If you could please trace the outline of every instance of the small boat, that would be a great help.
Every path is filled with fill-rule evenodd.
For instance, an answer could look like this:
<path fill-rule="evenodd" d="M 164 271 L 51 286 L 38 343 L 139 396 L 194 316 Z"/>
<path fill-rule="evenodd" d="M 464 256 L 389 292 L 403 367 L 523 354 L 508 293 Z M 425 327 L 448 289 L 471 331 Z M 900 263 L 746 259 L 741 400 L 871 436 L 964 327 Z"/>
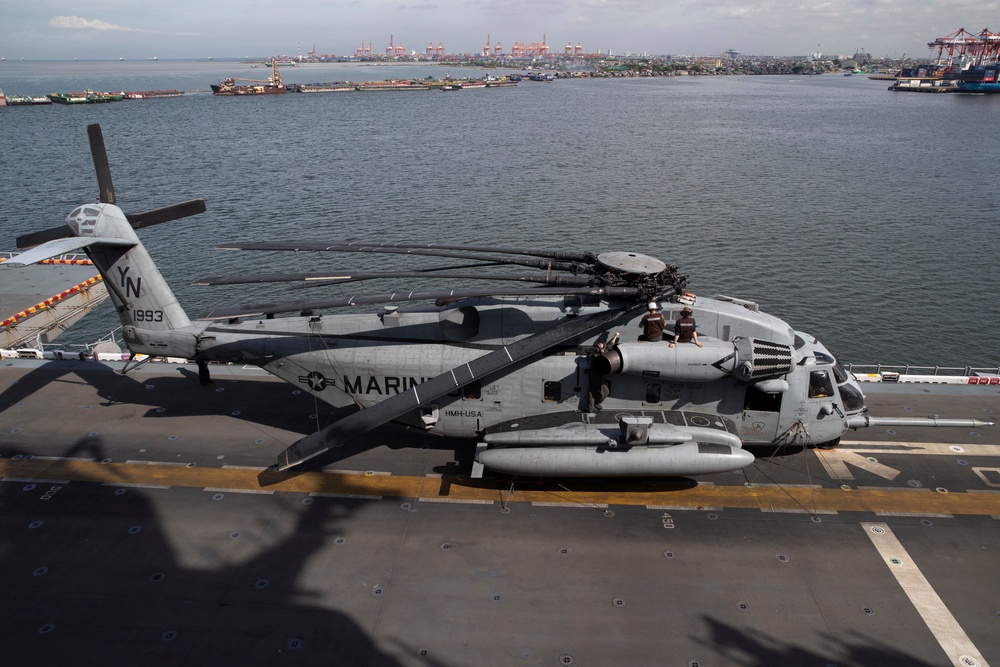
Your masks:
<path fill-rule="evenodd" d="M 7 104 L 6 98 L 1 88 L 0 91 L 0 107 L 6 106 Z"/>

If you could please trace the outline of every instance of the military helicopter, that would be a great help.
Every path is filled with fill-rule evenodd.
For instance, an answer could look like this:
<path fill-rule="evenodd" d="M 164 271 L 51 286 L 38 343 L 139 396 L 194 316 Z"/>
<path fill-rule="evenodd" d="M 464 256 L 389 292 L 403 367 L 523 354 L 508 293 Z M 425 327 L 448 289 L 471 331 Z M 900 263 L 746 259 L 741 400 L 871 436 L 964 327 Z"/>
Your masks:
<path fill-rule="evenodd" d="M 29 249 L 5 263 L 5 267 L 29 264 L 83 248 L 98 267 L 123 325 L 123 338 L 132 355 L 122 372 L 135 368 L 137 355 L 254 364 L 335 407 L 360 409 L 291 445 L 278 459 L 277 470 L 320 466 L 331 449 L 391 421 L 440 436 L 478 439 L 473 476 L 490 471 L 526 476 L 685 476 L 737 470 L 755 461 L 745 446 L 835 445 L 846 430 L 876 425 L 977 427 L 988 423 L 969 419 L 874 418 L 868 415 L 860 385 L 814 336 L 800 332 L 748 301 L 725 296 L 704 299 L 686 292 L 686 279 L 676 268 L 650 256 L 626 252 L 589 253 L 417 243 L 314 241 L 243 243 L 221 247 L 239 250 L 400 254 L 446 258 L 459 264 L 412 271 L 272 274 L 204 278 L 196 284 L 248 284 L 270 282 L 330 285 L 374 279 L 449 278 L 533 283 L 528 287 L 432 290 L 329 297 L 216 309 L 201 319 L 190 320 L 133 230 L 205 210 L 201 199 L 160 210 L 154 215 L 127 217 L 116 204 L 100 126 L 88 127 L 100 191 L 99 203 L 79 205 L 66 219 L 66 228 L 21 236 L 17 246 Z M 700 344 L 638 341 L 640 322 L 650 305 L 661 306 L 668 327 L 689 307 L 697 321 Z M 618 332 L 622 340 L 599 351 L 596 343 L 609 343 Z M 399 302 L 435 302 L 402 310 Z M 357 308 L 388 303 L 380 312 Z M 511 273 L 526 268 L 538 270 L 537 274 Z M 322 312 L 347 307 L 356 312 Z"/>

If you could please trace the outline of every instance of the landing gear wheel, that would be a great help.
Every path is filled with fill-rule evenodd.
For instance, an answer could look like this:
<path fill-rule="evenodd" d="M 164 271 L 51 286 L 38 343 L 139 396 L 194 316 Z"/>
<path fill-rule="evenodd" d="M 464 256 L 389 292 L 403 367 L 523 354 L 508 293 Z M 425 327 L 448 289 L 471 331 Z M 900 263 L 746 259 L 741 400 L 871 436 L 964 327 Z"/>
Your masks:
<path fill-rule="evenodd" d="M 840 441 L 840 437 L 832 440 L 820 443 L 814 445 L 815 448 L 825 450 L 829 450 L 834 448 L 839 445 Z"/>

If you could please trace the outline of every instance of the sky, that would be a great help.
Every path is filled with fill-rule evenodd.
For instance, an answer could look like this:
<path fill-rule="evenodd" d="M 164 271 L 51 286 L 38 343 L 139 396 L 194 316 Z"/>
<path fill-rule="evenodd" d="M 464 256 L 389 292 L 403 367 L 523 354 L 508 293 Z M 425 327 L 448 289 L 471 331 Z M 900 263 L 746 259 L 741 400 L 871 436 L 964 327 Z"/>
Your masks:
<path fill-rule="evenodd" d="M 501 43 L 506 51 L 514 43 L 546 42 L 554 51 L 562 51 L 567 43 L 580 44 L 585 52 L 714 55 L 730 49 L 752 55 L 849 55 L 860 49 L 879 57 L 927 57 L 927 43 L 963 28 L 975 34 L 988 27 L 1000 32 L 1000 0 L 315 0 L 172 0 L 166 3 L 143 0 L 0 0 L 0 56 L 10 59 L 112 59 L 293 56 L 314 47 L 321 54 L 351 55 L 363 42 L 383 54 L 390 38 L 410 51 L 423 52 L 428 43 L 443 44 L 447 53 L 478 53 L 489 36 L 491 44 Z"/>

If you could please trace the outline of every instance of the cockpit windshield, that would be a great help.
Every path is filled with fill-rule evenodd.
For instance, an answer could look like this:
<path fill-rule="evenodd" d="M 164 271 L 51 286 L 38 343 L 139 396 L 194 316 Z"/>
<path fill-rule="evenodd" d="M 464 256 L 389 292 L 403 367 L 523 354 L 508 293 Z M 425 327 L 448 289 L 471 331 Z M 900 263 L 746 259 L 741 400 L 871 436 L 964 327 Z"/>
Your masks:
<path fill-rule="evenodd" d="M 849 379 L 850 375 L 840 362 L 838 361 L 835 365 L 833 369 L 835 378 L 838 385 L 844 383 Z"/>
<path fill-rule="evenodd" d="M 843 405 L 845 412 L 850 413 L 862 410 L 865 406 L 863 393 L 857 387 L 850 383 L 839 384 L 838 389 Z"/>

